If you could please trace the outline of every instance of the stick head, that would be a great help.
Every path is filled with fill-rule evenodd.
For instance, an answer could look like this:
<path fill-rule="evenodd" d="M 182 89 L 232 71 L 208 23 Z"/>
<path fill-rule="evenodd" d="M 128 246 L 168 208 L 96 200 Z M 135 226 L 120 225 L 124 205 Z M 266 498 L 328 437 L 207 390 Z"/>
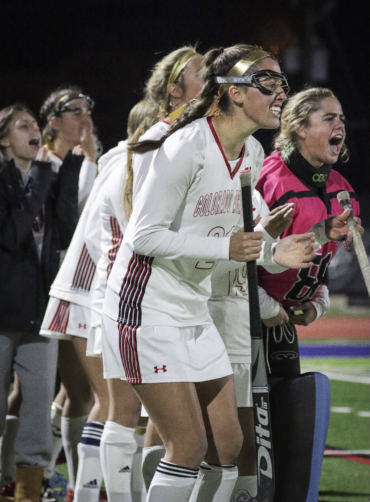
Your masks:
<path fill-rule="evenodd" d="M 247 168 L 239 172 L 240 179 L 242 188 L 246 186 L 251 186 L 251 168 Z"/>

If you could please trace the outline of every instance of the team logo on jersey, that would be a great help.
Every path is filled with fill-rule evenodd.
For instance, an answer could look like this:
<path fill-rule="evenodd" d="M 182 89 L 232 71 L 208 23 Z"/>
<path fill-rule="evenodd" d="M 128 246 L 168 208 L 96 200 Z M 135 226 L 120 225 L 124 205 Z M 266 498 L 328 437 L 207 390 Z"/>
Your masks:
<path fill-rule="evenodd" d="M 312 180 L 315 182 L 326 182 L 328 175 L 326 174 L 315 174 L 312 176 Z"/>
<path fill-rule="evenodd" d="M 193 215 L 194 217 L 201 216 L 199 217 L 227 213 L 234 213 L 241 214 L 241 194 L 240 190 L 225 190 L 200 196 L 196 205 Z"/>
<path fill-rule="evenodd" d="M 79 329 L 83 329 L 82 328 L 86 330 L 87 328 L 87 324 L 83 324 L 79 323 L 78 325 Z"/>
<path fill-rule="evenodd" d="M 163 367 L 158 368 L 158 366 L 155 366 L 154 368 L 154 372 L 157 373 L 160 371 L 167 372 L 166 365 L 161 366 Z"/>

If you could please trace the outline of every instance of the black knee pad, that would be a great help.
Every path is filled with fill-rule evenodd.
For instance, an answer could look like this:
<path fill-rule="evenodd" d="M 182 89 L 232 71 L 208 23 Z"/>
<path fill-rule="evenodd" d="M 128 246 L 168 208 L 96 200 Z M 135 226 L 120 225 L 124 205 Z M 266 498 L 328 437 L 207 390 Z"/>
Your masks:
<path fill-rule="evenodd" d="M 284 379 L 270 391 L 270 400 L 273 446 L 275 465 L 275 493 L 274 502 L 317 502 L 321 470 L 329 421 L 330 409 L 330 387 L 329 380 L 326 376 L 319 373 L 307 373 L 297 377 Z"/>
<path fill-rule="evenodd" d="M 264 327 L 264 340 L 266 364 L 269 377 L 291 377 L 300 375 L 300 363 L 298 341 L 297 332 L 294 324 L 288 322 L 282 325 L 269 328 Z"/>

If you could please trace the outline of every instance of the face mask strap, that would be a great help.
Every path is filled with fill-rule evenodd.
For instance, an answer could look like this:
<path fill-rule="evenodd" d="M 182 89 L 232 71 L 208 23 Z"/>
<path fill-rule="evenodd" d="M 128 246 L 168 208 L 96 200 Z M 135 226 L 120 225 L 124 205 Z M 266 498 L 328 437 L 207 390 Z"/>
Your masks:
<path fill-rule="evenodd" d="M 257 49 L 251 53 L 246 59 L 242 59 L 235 64 L 227 74 L 227 77 L 242 77 L 251 66 L 258 61 L 271 56 L 264 51 L 260 49 Z M 219 87 L 218 96 L 219 100 L 227 91 L 232 83 L 224 83 Z M 226 78 L 224 77 L 216 77 L 216 83 L 218 78 Z"/>
<path fill-rule="evenodd" d="M 78 93 L 67 93 L 60 98 L 57 102 L 55 106 L 48 116 L 47 118 L 48 122 L 51 118 L 51 117 L 59 115 L 64 112 L 68 111 L 66 107 L 70 101 L 77 99 L 82 99 L 86 104 L 89 110 L 92 111 L 94 107 L 95 103 L 89 96 L 84 94 Z"/>

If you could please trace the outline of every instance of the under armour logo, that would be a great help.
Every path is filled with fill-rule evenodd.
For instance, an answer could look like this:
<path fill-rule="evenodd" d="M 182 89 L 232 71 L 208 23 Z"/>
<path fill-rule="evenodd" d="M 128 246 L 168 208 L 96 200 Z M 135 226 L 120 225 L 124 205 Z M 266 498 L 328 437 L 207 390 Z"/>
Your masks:
<path fill-rule="evenodd" d="M 82 328 L 86 330 L 87 329 L 87 325 L 85 324 L 83 324 L 79 323 L 78 326 L 80 330 Z"/>
<path fill-rule="evenodd" d="M 154 372 L 157 373 L 159 372 L 157 371 L 163 370 L 161 371 L 165 372 L 167 371 L 166 366 L 167 365 L 164 365 L 160 368 L 157 367 L 159 366 L 155 366 L 154 368 Z"/>

